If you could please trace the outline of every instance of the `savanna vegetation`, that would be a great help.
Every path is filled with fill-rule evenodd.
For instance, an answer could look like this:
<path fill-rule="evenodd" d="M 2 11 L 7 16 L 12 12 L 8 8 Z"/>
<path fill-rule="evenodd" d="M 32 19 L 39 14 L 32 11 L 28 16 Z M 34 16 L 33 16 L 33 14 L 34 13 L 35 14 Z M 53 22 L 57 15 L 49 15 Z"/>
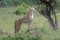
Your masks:
<path fill-rule="evenodd" d="M 55 9 L 55 12 L 57 16 L 58 25 L 58 29 L 54 30 L 52 28 L 49 24 L 49 23 L 46 18 L 42 15 L 36 10 L 35 9 L 34 15 L 34 19 L 32 21 L 32 26 L 33 30 L 36 30 L 34 34 L 27 33 L 28 28 L 27 24 L 22 24 L 21 32 L 20 30 L 18 34 L 17 32 L 15 35 L 14 31 L 15 31 L 14 27 L 14 23 L 16 18 L 15 19 L 15 15 L 17 15 L 17 17 L 22 18 L 28 11 L 30 7 L 34 7 L 38 6 L 40 10 L 44 8 L 44 5 L 40 4 L 38 0 L 38 4 L 37 1 L 37 0 L 32 1 L 34 0 L 0 0 L 0 30 L 1 28 L 0 33 L 0 40 L 60 40 L 60 7 L 59 9 L 60 5 L 60 0 L 54 0 L 57 2 L 53 4 L 56 4 L 54 5 Z M 54 18 L 52 14 L 53 20 Z M 35 3 L 34 4 L 34 2 L 35 2 Z M 4 32 L 1 32 L 2 31 Z"/>

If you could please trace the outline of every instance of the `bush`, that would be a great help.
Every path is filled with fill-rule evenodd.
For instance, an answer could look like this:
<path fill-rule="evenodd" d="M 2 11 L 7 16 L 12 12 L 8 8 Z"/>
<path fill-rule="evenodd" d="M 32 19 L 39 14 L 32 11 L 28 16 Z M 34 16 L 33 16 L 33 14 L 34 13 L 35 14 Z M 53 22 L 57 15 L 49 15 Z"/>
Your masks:
<path fill-rule="evenodd" d="M 5 36 L 0 36 L 0 40 L 40 40 L 38 36 L 29 34 L 28 36 L 27 33 L 23 33 L 21 34 L 16 34 Z"/>
<path fill-rule="evenodd" d="M 26 14 L 27 12 L 28 6 L 29 5 L 23 2 L 20 6 L 18 6 L 16 11 L 15 14 L 17 15 L 22 14 Z"/>

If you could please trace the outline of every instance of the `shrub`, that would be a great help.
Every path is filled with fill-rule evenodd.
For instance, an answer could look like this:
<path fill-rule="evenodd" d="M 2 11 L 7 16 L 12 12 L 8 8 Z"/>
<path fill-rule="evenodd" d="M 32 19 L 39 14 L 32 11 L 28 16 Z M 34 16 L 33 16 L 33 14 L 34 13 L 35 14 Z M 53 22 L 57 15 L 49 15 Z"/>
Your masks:
<path fill-rule="evenodd" d="M 29 5 L 23 2 L 20 6 L 18 6 L 16 11 L 15 14 L 17 15 L 22 14 L 26 14 L 27 12 L 28 6 Z"/>

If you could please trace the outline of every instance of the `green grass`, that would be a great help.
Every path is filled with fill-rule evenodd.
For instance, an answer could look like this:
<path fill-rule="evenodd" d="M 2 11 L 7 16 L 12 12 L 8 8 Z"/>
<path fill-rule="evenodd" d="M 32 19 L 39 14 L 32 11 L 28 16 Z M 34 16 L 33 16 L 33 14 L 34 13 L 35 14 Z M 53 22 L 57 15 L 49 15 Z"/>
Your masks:
<path fill-rule="evenodd" d="M 0 40 L 52 40 L 56 38 L 60 38 L 60 15 L 58 15 L 60 13 L 57 13 L 58 22 L 58 24 L 59 28 L 56 30 L 51 29 L 51 28 L 46 18 L 37 12 L 35 12 L 33 21 L 32 22 L 32 27 L 35 31 L 36 30 L 40 32 L 40 30 L 42 34 L 40 35 L 43 35 L 39 37 L 35 35 L 29 34 L 29 35 L 25 32 L 29 29 L 28 28 L 27 24 L 22 24 L 21 32 L 18 34 L 14 34 L 14 28 L 15 16 L 14 12 L 16 9 L 16 7 L 7 7 L 5 8 L 0 8 L 0 29 L 1 29 L 5 32 L 7 32 L 11 35 L 5 35 L 7 36 L 2 35 L 0 36 Z"/>

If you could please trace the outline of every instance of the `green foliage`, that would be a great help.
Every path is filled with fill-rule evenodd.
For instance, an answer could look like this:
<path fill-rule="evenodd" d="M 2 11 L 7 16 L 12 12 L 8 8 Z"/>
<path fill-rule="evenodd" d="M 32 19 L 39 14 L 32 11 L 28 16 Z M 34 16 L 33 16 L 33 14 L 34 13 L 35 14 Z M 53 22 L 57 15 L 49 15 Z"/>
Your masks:
<path fill-rule="evenodd" d="M 32 34 L 27 35 L 27 33 L 22 33 L 24 34 L 16 34 L 4 36 L 0 35 L 0 40 L 39 40 L 39 37 L 35 35 L 30 35 Z"/>
<path fill-rule="evenodd" d="M 27 12 L 28 6 L 29 5 L 23 2 L 19 7 L 18 5 L 16 12 L 15 13 L 16 15 L 21 14 L 26 14 Z"/>
<path fill-rule="evenodd" d="M 22 3 L 24 1 L 22 0 L 1 0 L 0 2 L 0 6 L 4 7 L 7 6 L 16 6 Z"/>

